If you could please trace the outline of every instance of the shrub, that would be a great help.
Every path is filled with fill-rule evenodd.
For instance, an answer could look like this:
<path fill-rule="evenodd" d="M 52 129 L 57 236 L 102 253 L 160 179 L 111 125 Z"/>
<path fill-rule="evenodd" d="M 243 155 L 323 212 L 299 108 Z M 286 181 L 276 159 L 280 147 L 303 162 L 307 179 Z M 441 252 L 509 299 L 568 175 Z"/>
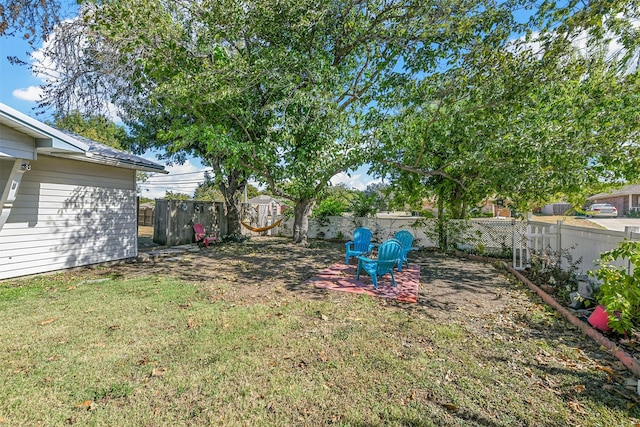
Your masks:
<path fill-rule="evenodd" d="M 600 268 L 594 271 L 589 271 L 590 275 L 594 276 L 601 281 L 596 300 L 605 307 L 609 317 L 609 327 L 616 332 L 623 334 L 630 331 L 636 325 L 640 324 L 640 242 L 624 240 L 615 248 L 601 254 L 599 262 Z M 629 273 L 626 267 L 611 265 L 618 259 L 627 259 L 633 267 L 633 272 Z"/>
<path fill-rule="evenodd" d="M 320 225 L 327 225 L 329 222 L 329 216 L 341 216 L 343 212 L 345 212 L 347 207 L 344 201 L 333 198 L 328 198 L 323 200 L 319 203 L 318 207 L 314 209 L 313 213 L 313 217 L 317 220 Z"/>
<path fill-rule="evenodd" d="M 556 251 L 548 247 L 542 251 L 532 251 L 530 258 L 530 265 L 524 274 L 534 283 L 539 286 L 545 285 L 553 288 L 555 294 L 560 298 L 567 300 L 571 292 L 576 291 L 578 284 L 578 273 L 582 258 L 574 260 L 570 250 L 574 248 L 572 247 Z"/>
<path fill-rule="evenodd" d="M 351 203 L 350 207 L 353 213 L 354 217 L 362 218 L 376 215 L 378 211 L 377 202 L 377 198 L 376 194 L 367 195 L 363 193 L 359 193 L 355 199 Z"/>

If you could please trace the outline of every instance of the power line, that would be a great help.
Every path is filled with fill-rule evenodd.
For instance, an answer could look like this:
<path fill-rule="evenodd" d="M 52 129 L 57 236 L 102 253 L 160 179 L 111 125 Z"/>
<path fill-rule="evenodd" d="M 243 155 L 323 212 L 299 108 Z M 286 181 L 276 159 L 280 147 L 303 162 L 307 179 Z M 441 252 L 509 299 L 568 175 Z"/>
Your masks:
<path fill-rule="evenodd" d="M 201 174 L 207 172 L 213 172 L 213 170 L 211 169 L 204 169 L 199 171 L 182 173 L 165 175 L 156 175 L 149 177 L 149 179 L 160 178 L 167 178 L 177 176 L 189 175 L 194 174 Z"/>
<path fill-rule="evenodd" d="M 192 186 L 196 186 L 201 184 L 201 182 L 199 181 L 177 181 L 175 182 L 165 182 L 159 183 L 161 182 L 153 183 L 146 183 L 140 182 L 139 181 L 138 186 L 148 186 L 152 187 L 163 186 L 171 186 L 175 185 Z"/>

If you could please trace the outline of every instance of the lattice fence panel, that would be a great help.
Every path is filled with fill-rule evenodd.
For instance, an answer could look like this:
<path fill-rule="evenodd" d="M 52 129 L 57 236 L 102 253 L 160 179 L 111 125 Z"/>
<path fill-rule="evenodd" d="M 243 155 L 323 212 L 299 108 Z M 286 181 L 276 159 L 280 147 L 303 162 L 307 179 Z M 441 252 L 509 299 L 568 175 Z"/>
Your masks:
<path fill-rule="evenodd" d="M 485 220 L 472 220 L 470 221 L 459 221 L 457 224 L 459 235 L 458 240 L 464 245 L 472 247 L 477 247 L 481 246 L 487 251 L 493 251 L 507 249 L 512 249 L 514 242 L 514 232 L 517 244 L 521 241 L 527 225 L 523 221 Z"/>

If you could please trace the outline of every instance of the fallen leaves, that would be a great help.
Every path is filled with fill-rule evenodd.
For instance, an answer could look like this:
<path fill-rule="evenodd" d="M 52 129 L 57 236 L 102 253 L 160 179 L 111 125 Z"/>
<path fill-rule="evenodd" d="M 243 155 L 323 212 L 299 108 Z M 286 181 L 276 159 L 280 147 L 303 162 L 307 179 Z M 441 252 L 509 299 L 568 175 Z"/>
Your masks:
<path fill-rule="evenodd" d="M 159 368 L 153 368 L 151 372 L 151 377 L 162 377 L 166 374 L 167 370 L 167 368 L 165 367 L 161 367 Z"/>
<path fill-rule="evenodd" d="M 82 402 L 76 404 L 75 407 L 79 409 L 91 410 L 94 409 L 95 405 L 93 401 L 91 400 L 86 400 Z"/>
<path fill-rule="evenodd" d="M 196 322 L 193 318 L 188 318 L 187 323 L 187 329 L 192 330 L 197 328 L 198 326 Z"/>
<path fill-rule="evenodd" d="M 584 408 L 584 404 L 583 406 L 580 402 L 573 400 L 575 401 L 571 401 L 567 402 L 567 404 L 572 411 L 581 414 L 586 415 L 587 413 Z"/>

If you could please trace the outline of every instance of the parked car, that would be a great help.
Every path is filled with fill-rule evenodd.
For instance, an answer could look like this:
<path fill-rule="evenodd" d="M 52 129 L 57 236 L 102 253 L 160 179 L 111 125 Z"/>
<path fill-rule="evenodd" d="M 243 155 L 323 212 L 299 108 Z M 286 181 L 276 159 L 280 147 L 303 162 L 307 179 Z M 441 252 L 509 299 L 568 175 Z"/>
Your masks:
<path fill-rule="evenodd" d="M 593 204 L 589 206 L 585 209 L 585 213 L 586 217 L 617 217 L 618 213 L 616 207 L 608 203 L 596 203 L 598 204 Z"/>

